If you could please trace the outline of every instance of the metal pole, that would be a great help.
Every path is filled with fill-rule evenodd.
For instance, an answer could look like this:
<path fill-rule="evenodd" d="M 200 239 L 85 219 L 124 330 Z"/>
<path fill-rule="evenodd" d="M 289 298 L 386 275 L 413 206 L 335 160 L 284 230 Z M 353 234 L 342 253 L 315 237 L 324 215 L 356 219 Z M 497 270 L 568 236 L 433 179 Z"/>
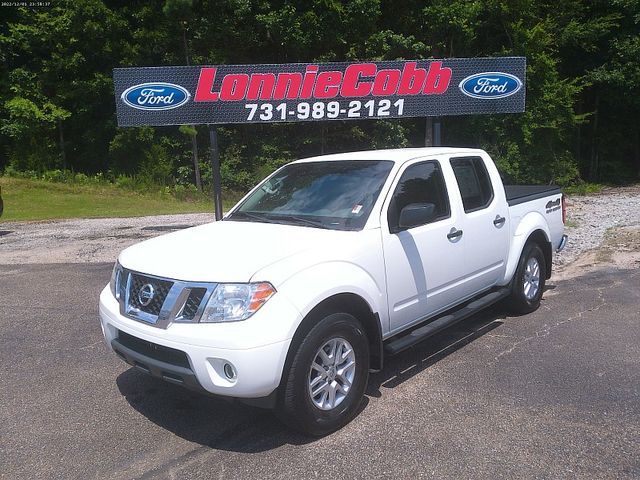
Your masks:
<path fill-rule="evenodd" d="M 426 117 L 425 120 L 426 120 L 425 131 L 425 138 L 424 143 L 426 147 L 430 147 L 434 145 L 433 140 L 433 122 L 432 117 Z"/>
<path fill-rule="evenodd" d="M 211 158 L 210 158 L 212 170 L 214 203 L 215 215 L 215 220 L 218 221 L 222 219 L 223 213 L 221 195 L 220 161 L 218 144 L 217 131 L 215 125 L 209 125 L 210 142 L 211 150 Z"/>
<path fill-rule="evenodd" d="M 441 122 L 440 118 L 436 118 L 434 122 L 433 123 L 433 145 L 436 146 L 442 146 L 441 135 Z"/>

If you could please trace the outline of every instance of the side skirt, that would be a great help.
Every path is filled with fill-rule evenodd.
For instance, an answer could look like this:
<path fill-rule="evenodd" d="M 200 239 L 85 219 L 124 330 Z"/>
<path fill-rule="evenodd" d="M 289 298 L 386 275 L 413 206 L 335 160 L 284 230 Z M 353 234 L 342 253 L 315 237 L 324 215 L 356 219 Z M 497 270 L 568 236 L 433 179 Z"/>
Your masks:
<path fill-rule="evenodd" d="M 415 345 L 451 326 L 473 315 L 507 297 L 510 293 L 510 288 L 505 287 L 493 290 L 464 304 L 437 317 L 430 319 L 425 323 L 419 324 L 414 328 L 407 332 L 403 332 L 393 337 L 385 343 L 384 350 L 385 354 L 394 355 Z"/>

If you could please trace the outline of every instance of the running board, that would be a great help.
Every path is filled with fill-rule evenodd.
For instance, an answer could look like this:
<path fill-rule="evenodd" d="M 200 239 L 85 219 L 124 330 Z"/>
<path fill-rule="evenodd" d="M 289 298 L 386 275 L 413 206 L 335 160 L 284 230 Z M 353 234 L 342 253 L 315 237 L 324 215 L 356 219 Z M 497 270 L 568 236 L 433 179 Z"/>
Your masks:
<path fill-rule="evenodd" d="M 503 287 L 480 297 L 452 312 L 436 318 L 421 326 L 385 344 L 384 350 L 386 354 L 392 355 L 396 354 L 417 344 L 443 330 L 475 314 L 506 297 L 511 293 L 509 287 Z"/>

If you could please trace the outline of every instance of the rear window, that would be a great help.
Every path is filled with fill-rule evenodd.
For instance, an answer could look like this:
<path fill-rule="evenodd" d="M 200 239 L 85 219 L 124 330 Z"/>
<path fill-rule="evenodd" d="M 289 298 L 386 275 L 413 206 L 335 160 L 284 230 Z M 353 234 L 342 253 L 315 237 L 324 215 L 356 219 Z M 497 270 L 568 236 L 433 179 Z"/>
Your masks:
<path fill-rule="evenodd" d="M 488 207 L 492 201 L 494 194 L 489 176 L 483 161 L 480 157 L 451 158 L 451 163 L 461 195 L 465 212 L 468 213 Z"/>

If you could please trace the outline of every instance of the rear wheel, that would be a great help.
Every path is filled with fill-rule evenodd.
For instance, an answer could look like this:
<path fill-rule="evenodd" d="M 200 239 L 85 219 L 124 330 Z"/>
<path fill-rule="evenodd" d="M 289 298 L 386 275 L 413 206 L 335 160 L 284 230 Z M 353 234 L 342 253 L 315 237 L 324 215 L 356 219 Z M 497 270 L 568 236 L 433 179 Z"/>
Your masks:
<path fill-rule="evenodd" d="M 539 307 L 545 285 L 546 263 L 544 255 L 537 243 L 528 243 L 524 248 L 517 267 L 512 284 L 512 290 L 508 302 L 511 311 L 518 314 L 526 314 L 534 311 Z"/>
<path fill-rule="evenodd" d="M 276 409 L 277 415 L 287 424 L 304 433 L 317 436 L 328 434 L 347 424 L 356 414 L 361 403 L 368 379 L 369 361 L 369 351 L 367 338 L 361 325 L 353 315 L 342 313 L 334 313 L 322 318 L 299 343 L 281 388 Z"/>

